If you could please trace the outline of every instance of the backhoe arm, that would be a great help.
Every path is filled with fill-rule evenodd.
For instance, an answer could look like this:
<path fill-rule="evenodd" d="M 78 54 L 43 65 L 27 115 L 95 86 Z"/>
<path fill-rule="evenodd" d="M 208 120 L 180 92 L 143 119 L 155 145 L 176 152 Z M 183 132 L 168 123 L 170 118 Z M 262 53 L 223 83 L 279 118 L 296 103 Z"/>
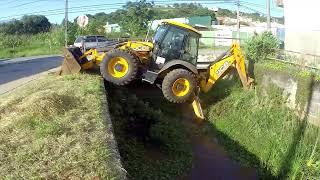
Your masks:
<path fill-rule="evenodd" d="M 242 84 L 245 88 L 249 87 L 253 80 L 247 76 L 247 73 L 245 65 L 244 57 L 239 45 L 240 44 L 234 43 L 233 43 L 231 48 L 228 51 L 224 57 L 222 57 L 211 64 L 208 68 L 207 73 L 208 71 L 207 77 L 201 79 L 200 83 L 200 87 L 203 92 L 208 92 L 213 86 L 217 81 L 226 75 L 229 69 L 234 67 L 236 68 Z"/>
<path fill-rule="evenodd" d="M 201 78 L 200 83 L 200 87 L 201 91 L 206 92 L 208 92 L 213 86 L 216 82 L 227 74 L 231 68 L 235 67 L 236 68 L 243 86 L 245 88 L 249 88 L 253 81 L 254 80 L 249 77 L 248 77 L 245 65 L 244 57 L 242 52 L 238 43 L 233 43 L 230 49 L 215 61 L 211 64 L 209 66 L 207 70 L 207 74 L 205 75 L 206 76 Z M 203 119 L 204 119 L 204 117 L 201 106 L 198 96 L 197 95 L 192 103 L 192 105 L 195 113 L 198 118 Z"/>

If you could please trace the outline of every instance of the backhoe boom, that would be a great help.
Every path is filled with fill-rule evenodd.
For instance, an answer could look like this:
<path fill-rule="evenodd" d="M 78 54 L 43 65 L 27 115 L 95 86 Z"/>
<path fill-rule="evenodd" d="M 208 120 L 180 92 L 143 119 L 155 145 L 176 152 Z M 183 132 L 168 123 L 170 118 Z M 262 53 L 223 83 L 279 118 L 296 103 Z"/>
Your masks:
<path fill-rule="evenodd" d="M 247 74 L 244 57 L 242 52 L 238 43 L 233 43 L 230 49 L 208 66 L 207 73 L 200 80 L 200 84 L 199 84 L 201 91 L 205 92 L 205 93 L 209 91 L 218 80 L 224 77 L 231 68 L 236 68 L 240 79 L 244 88 L 248 89 L 253 82 L 253 80 Z M 192 105 L 195 113 L 198 118 L 203 119 L 204 119 L 204 117 L 199 99 L 198 97 L 195 97 L 193 102 Z"/>

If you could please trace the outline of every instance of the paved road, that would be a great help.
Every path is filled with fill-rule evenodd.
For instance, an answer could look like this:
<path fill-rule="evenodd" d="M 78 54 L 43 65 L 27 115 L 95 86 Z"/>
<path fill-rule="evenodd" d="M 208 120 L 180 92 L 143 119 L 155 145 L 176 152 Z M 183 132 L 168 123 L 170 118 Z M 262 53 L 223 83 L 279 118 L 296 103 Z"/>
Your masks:
<path fill-rule="evenodd" d="M 59 67 L 63 61 L 63 57 L 59 56 L 37 56 L 39 57 L 24 58 L 20 58 L 2 61 L 0 61 L 0 94 L 2 94 L 23 84 L 37 77 L 41 74 L 43 74 L 51 69 Z"/>

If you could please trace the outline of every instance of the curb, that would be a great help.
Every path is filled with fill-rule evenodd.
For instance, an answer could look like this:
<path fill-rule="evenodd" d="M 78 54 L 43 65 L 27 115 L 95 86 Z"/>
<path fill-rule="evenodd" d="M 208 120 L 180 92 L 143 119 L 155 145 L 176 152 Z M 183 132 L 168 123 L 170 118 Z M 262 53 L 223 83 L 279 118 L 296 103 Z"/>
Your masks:
<path fill-rule="evenodd" d="M 105 121 L 105 124 L 107 133 L 109 136 L 107 139 L 107 143 L 111 150 L 112 158 L 113 156 L 114 160 L 120 166 L 115 167 L 115 172 L 117 175 L 116 179 L 127 179 L 127 175 L 126 177 L 127 172 L 123 167 L 120 154 L 118 150 L 118 147 L 116 139 L 114 135 L 114 132 L 110 114 L 109 109 L 109 105 L 107 99 L 107 94 L 103 78 L 101 78 L 101 80 L 103 91 L 102 98 L 101 96 L 103 110 L 102 111 L 102 116 Z"/>

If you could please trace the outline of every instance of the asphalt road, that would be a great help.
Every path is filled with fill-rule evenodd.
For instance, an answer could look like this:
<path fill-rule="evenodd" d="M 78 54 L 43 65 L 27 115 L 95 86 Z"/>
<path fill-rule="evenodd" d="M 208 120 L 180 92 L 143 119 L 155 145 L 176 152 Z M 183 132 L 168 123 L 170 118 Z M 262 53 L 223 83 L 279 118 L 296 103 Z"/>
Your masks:
<path fill-rule="evenodd" d="M 6 60 L 0 60 L 0 92 L 5 92 L 18 86 L 29 81 L 38 75 L 48 71 L 51 69 L 56 68 L 60 66 L 63 60 L 63 56 L 41 56 L 37 57 L 25 58 L 21 58 Z"/>

